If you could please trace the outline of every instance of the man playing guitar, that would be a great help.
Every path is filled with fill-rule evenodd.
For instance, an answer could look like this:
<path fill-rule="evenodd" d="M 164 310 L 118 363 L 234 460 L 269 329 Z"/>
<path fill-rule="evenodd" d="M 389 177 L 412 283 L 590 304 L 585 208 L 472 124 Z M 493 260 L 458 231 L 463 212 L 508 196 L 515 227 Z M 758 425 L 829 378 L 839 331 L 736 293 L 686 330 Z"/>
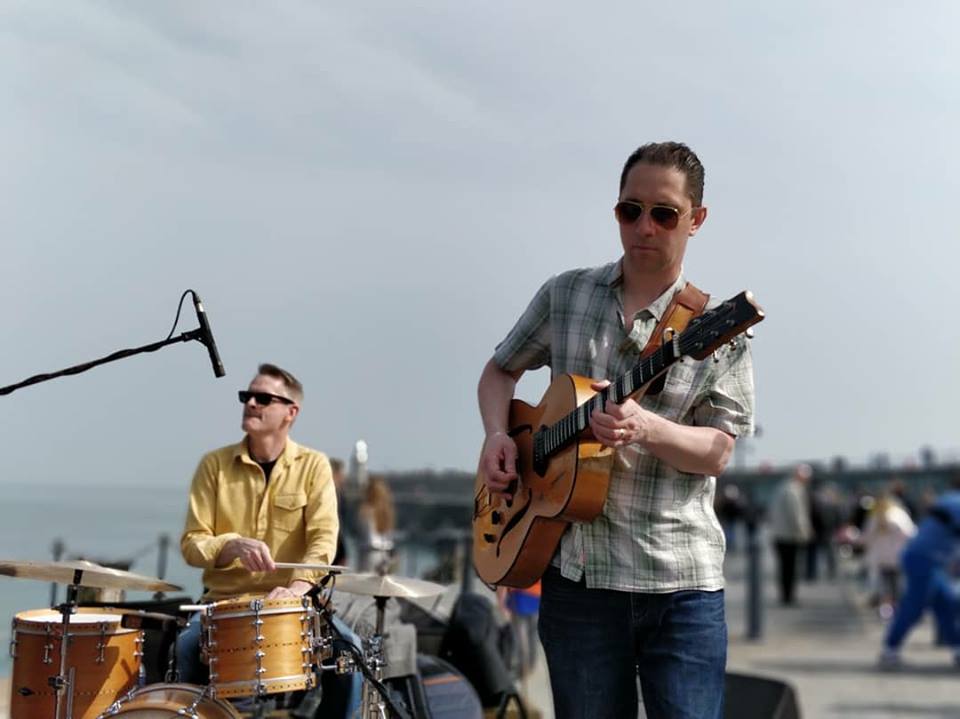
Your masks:
<path fill-rule="evenodd" d="M 661 392 L 593 411 L 589 426 L 597 440 L 616 451 L 606 503 L 595 521 L 571 524 L 543 578 L 539 630 L 548 663 L 557 717 L 632 717 L 638 714 L 637 671 L 648 718 L 721 718 L 727 642 L 723 590 L 724 535 L 713 511 L 715 477 L 724 470 L 737 437 L 752 432 L 754 398 L 751 356 L 747 342 L 717 354 L 717 362 L 686 360 L 671 367 Z M 698 157 L 684 144 L 669 142 L 643 145 L 629 157 L 623 169 L 615 212 L 624 255 L 617 261 L 598 268 L 572 270 L 548 279 L 484 368 L 477 391 L 486 437 L 481 457 L 481 473 L 489 491 L 508 494 L 517 488 L 517 446 L 508 433 L 509 407 L 518 380 L 525 371 L 549 365 L 554 376 L 570 373 L 596 378 L 595 391 L 633 366 L 674 296 L 686 286 L 681 267 L 688 239 L 696 234 L 708 215 L 702 203 L 704 172 Z"/>

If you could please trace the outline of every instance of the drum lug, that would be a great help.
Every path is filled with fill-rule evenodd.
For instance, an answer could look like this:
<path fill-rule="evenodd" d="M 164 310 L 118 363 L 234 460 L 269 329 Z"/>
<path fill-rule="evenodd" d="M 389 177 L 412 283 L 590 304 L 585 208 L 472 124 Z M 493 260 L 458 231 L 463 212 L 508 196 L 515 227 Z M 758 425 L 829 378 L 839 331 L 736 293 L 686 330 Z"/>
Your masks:
<path fill-rule="evenodd" d="M 42 663 L 49 665 L 53 663 L 51 653 L 53 649 L 53 642 L 51 641 L 52 631 L 52 625 L 48 623 L 45 625 L 46 641 L 43 648 Z"/>
<path fill-rule="evenodd" d="M 106 636 L 106 630 L 107 628 L 105 623 L 100 623 L 99 627 L 100 635 L 99 641 L 97 645 L 97 654 L 96 663 L 103 664 L 105 660 Z M 136 652 L 134 656 L 138 656 Z M 142 657 L 142 654 L 138 655 Z"/>
<path fill-rule="evenodd" d="M 254 639 L 257 644 L 261 644 L 265 639 L 261 632 L 261 628 L 264 623 L 260 616 L 260 613 L 263 608 L 263 599 L 255 599 L 251 601 L 250 606 L 254 613 L 254 618 L 252 625 L 256 633 L 256 635 Z M 259 658 L 258 660 L 258 668 L 259 666 Z"/>
<path fill-rule="evenodd" d="M 203 655 L 209 659 L 209 650 L 218 645 L 214 638 L 216 627 L 212 622 L 208 622 L 205 628 L 206 631 L 201 633 L 201 651 Z"/>
<path fill-rule="evenodd" d="M 11 637 L 9 645 L 9 651 L 10 657 L 16 659 L 17 657 L 16 653 L 17 639 L 17 627 L 16 618 L 14 618 L 11 623 Z"/>

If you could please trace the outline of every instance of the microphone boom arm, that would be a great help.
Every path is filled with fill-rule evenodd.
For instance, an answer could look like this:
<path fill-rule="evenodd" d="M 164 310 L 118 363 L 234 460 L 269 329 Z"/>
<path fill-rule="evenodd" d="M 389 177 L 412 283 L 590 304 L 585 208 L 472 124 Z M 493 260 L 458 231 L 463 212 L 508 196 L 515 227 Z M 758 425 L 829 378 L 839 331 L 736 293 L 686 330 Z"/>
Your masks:
<path fill-rule="evenodd" d="M 120 350 L 102 358 L 54 372 L 36 375 L 20 382 L 0 388 L 0 396 L 9 394 L 20 388 L 50 380 L 63 376 L 79 374 L 97 366 L 146 352 L 154 352 L 170 344 L 195 340 L 205 345 L 202 327 L 164 340 L 133 348 Z"/>

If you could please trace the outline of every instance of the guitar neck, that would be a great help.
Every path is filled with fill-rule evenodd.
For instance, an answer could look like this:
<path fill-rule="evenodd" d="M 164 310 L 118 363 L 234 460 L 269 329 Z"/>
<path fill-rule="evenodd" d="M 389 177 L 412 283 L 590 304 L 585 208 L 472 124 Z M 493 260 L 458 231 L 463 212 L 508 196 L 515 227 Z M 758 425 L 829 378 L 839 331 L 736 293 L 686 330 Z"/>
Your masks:
<path fill-rule="evenodd" d="M 650 355 L 639 362 L 632 369 L 552 425 L 542 430 L 539 437 L 543 458 L 548 458 L 571 442 L 589 426 L 589 419 L 592 412 L 604 406 L 609 399 L 618 405 L 644 388 L 683 356 L 682 339 L 663 345 Z"/>
<path fill-rule="evenodd" d="M 745 291 L 692 320 L 684 331 L 666 341 L 651 355 L 643 359 L 628 372 L 554 424 L 537 432 L 534 439 L 534 462 L 541 471 L 549 458 L 570 443 L 589 426 L 590 415 L 595 409 L 602 408 L 609 399 L 619 404 L 642 389 L 684 356 L 688 355 L 699 360 L 705 359 L 712 352 L 764 318 L 763 311 L 756 305 L 751 294 Z"/>

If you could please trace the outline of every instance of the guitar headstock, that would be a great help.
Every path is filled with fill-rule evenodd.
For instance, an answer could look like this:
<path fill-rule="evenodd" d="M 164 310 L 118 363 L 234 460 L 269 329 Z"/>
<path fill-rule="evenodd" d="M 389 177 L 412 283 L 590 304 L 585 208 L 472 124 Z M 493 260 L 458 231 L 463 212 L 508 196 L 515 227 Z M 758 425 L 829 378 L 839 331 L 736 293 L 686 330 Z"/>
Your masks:
<path fill-rule="evenodd" d="M 720 347 L 764 319 L 765 315 L 761 307 L 757 304 L 749 291 L 744 291 L 707 312 L 693 319 L 680 337 L 681 351 L 698 360 L 703 360 Z"/>

